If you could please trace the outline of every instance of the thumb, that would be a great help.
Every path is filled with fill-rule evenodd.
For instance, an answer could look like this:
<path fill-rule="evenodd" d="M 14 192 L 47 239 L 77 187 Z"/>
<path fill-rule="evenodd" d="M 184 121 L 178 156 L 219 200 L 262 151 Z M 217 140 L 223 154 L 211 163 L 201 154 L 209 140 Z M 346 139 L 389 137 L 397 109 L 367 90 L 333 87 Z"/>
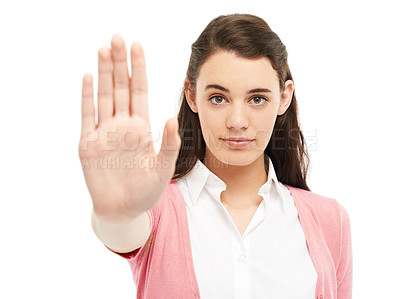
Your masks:
<path fill-rule="evenodd" d="M 173 118 L 168 119 L 164 127 L 161 147 L 157 157 L 160 162 L 157 167 L 159 172 L 159 176 L 169 181 L 173 176 L 175 170 L 175 166 L 179 153 L 181 143 L 181 139 L 178 130 L 179 126 L 177 118 L 173 116 Z"/>

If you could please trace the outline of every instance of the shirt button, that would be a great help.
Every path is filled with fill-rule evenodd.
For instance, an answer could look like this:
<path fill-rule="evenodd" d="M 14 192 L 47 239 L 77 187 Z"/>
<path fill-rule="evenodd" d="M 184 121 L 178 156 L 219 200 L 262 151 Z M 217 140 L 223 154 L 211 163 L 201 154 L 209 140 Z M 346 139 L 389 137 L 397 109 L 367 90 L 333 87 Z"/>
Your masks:
<path fill-rule="evenodd" d="M 239 254 L 237 261 L 240 263 L 244 263 L 246 260 L 246 255 L 242 254 L 240 256 Z"/>

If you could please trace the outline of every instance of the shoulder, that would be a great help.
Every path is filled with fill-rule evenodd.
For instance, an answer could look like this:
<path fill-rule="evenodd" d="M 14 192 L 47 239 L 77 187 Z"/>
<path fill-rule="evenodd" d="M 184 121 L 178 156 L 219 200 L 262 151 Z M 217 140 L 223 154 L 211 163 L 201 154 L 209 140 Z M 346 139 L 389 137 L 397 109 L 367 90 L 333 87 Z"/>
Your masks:
<path fill-rule="evenodd" d="M 311 235 L 322 236 L 325 243 L 329 251 L 335 266 L 338 285 L 338 291 L 341 296 L 346 293 L 351 295 L 352 273 L 352 239 L 350 219 L 347 211 L 336 199 L 328 197 L 306 190 L 301 189 L 286 185 L 290 192 L 293 198 L 299 213 L 306 219 L 305 224 L 309 230 L 319 233 Z"/>
<path fill-rule="evenodd" d="M 171 180 L 163 192 L 158 202 L 149 212 L 152 220 L 154 220 L 154 224 L 157 225 L 161 216 L 166 215 L 173 213 L 177 214 L 178 213 L 182 212 L 182 206 L 184 207 L 183 197 L 176 180 Z"/>
<path fill-rule="evenodd" d="M 337 199 L 329 197 L 306 190 L 295 187 L 289 185 L 285 185 L 289 190 L 296 203 L 298 203 L 303 208 L 309 210 L 317 215 L 326 217 L 330 215 L 334 214 L 338 216 L 344 213 L 347 213 L 345 209 L 341 203 Z"/>
<path fill-rule="evenodd" d="M 314 219 L 320 226 L 320 228 L 327 232 L 340 231 L 349 227 L 350 223 L 349 215 L 347 211 L 337 199 L 329 197 L 306 190 L 295 187 L 289 185 L 285 185 L 289 190 L 293 198 L 298 209 L 300 209 L 304 212 L 312 215 Z"/>
<path fill-rule="evenodd" d="M 178 182 L 177 180 L 170 180 L 170 181 L 167 186 L 164 190 L 159 201 L 157 205 L 161 208 L 163 206 L 170 204 L 172 200 L 176 198 L 181 196 L 181 194 Z"/>

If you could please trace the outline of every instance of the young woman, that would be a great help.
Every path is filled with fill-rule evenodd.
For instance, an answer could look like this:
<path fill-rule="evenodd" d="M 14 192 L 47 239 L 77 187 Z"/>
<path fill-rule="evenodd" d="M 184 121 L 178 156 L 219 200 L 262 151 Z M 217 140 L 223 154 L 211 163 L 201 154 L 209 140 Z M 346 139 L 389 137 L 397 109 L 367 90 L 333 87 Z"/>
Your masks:
<path fill-rule="evenodd" d="M 178 118 L 169 119 L 165 125 L 160 153 L 155 154 L 150 132 L 144 53 L 139 43 L 134 43 L 131 48 L 132 78 L 128 75 L 126 45 L 119 35 L 112 36 L 111 48 L 100 48 L 99 53 L 98 124 L 95 124 L 92 77 L 87 73 L 83 79 L 82 106 L 82 131 L 79 153 L 86 181 L 93 203 L 92 223 L 94 231 L 107 248 L 127 259 L 131 267 L 137 288 L 137 298 L 286 298 L 294 299 L 330 298 L 349 299 L 352 292 L 352 253 L 349 215 L 337 200 L 312 193 L 306 183 L 308 155 L 297 117 L 297 103 L 292 76 L 287 61 L 287 51 L 280 39 L 261 18 L 247 14 L 230 14 L 213 19 L 192 46 L 192 52 L 183 88 Z"/>

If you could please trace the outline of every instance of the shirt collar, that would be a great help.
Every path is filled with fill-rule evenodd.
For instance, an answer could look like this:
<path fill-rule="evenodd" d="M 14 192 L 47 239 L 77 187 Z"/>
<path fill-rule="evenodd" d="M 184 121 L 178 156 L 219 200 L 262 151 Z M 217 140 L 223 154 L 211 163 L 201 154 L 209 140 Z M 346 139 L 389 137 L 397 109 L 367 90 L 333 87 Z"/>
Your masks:
<path fill-rule="evenodd" d="M 189 196 L 191 201 L 194 206 L 198 199 L 203 188 L 210 188 L 214 189 L 217 188 L 217 194 L 219 194 L 226 189 L 226 183 L 222 181 L 219 177 L 209 170 L 205 164 L 198 159 L 197 159 L 196 163 L 192 170 L 187 174 L 185 179 L 188 187 Z M 268 180 L 260 188 L 257 193 L 261 195 L 265 195 L 269 192 L 272 185 L 274 185 L 280 197 L 283 198 L 283 192 L 282 187 L 280 183 L 277 178 L 273 164 L 270 158 L 267 155 L 269 166 Z"/>

